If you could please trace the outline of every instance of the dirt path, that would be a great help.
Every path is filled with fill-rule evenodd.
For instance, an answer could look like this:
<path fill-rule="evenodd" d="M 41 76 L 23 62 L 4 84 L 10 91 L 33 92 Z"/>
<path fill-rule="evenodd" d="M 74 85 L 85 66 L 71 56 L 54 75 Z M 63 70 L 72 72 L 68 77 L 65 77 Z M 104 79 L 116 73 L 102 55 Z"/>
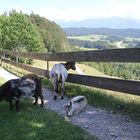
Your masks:
<path fill-rule="evenodd" d="M 45 108 L 48 108 L 56 112 L 61 116 L 64 117 L 65 120 L 70 122 L 81 127 L 90 134 L 98 137 L 99 139 L 104 140 L 140 140 L 140 122 L 135 122 L 126 116 L 125 116 L 118 114 L 114 114 L 111 112 L 97 108 L 89 106 L 85 109 L 85 111 L 76 116 L 74 116 L 70 118 L 66 118 L 65 116 L 64 105 L 68 103 L 69 99 L 66 97 L 65 96 L 64 100 L 58 99 L 55 101 L 53 99 L 53 95 L 51 91 L 46 88 L 43 88 L 44 97 L 45 101 Z M 2 77 L 6 79 L 7 80 L 15 78 L 19 78 L 17 76 L 13 75 L 10 73 L 1 68 L 0 69 L 0 77 Z"/>
<path fill-rule="evenodd" d="M 118 48 L 124 48 L 122 45 L 123 41 L 118 41 L 120 42 L 116 42 L 117 49 Z"/>
<path fill-rule="evenodd" d="M 114 114 L 111 112 L 97 108 L 89 106 L 88 105 L 85 111 L 76 116 L 74 116 L 70 118 L 66 118 L 65 116 L 64 105 L 68 103 L 69 99 L 66 97 L 65 96 L 64 100 L 58 99 L 55 101 L 53 100 L 53 96 L 52 92 L 45 88 L 44 87 L 43 93 L 44 91 L 45 103 L 45 107 L 50 109 L 56 112 L 60 115 L 65 118 L 66 121 L 70 121 L 72 123 L 81 127 L 90 134 L 93 135 L 97 136 L 99 139 L 104 140 L 140 140 L 140 122 L 135 122 L 131 120 L 126 116 L 125 116 L 118 114 Z"/>

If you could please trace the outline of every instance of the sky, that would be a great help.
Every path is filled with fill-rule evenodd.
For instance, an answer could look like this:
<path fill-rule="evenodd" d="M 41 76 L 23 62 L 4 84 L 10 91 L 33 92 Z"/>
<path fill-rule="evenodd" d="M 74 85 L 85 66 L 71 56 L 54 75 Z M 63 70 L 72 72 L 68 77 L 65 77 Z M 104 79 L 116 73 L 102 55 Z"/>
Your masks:
<path fill-rule="evenodd" d="M 73 20 L 81 20 L 93 18 L 109 17 L 118 16 L 116 17 L 126 18 L 130 18 L 139 19 L 140 21 L 140 0 L 0 0 L 0 14 L 2 14 L 6 11 L 11 11 L 9 10 L 14 9 L 17 11 L 21 11 L 24 13 L 29 14 L 32 12 L 53 21 L 60 20 L 68 21 Z"/>

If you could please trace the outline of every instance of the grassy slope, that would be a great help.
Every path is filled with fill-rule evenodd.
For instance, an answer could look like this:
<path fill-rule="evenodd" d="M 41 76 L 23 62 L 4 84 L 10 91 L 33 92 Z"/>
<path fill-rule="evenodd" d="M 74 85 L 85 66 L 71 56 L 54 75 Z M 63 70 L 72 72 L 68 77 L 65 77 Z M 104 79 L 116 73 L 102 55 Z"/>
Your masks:
<path fill-rule="evenodd" d="M 88 75 L 95 76 L 97 76 L 110 77 L 93 68 L 84 64 L 77 64 L 79 63 L 75 64 L 78 65 L 83 72 Z M 36 67 L 40 68 L 47 69 L 47 63 L 43 61 L 38 60 L 34 60 L 33 66 Z M 53 62 L 49 62 L 49 68 L 51 69 L 53 65 L 57 63 L 61 63 L 62 62 L 51 61 Z M 72 73 L 77 74 L 77 72 L 72 70 L 70 70 L 69 73 Z"/>
<path fill-rule="evenodd" d="M 83 40 L 90 41 L 97 41 L 101 39 L 102 38 L 108 37 L 105 35 L 88 35 L 86 36 L 68 36 L 68 38 L 75 39 Z"/>
<path fill-rule="evenodd" d="M 33 106 L 31 102 L 25 101 L 21 101 L 20 104 L 20 109 L 21 111 L 17 113 L 15 112 L 9 112 L 8 108 L 9 106 L 7 103 L 3 102 L 0 105 L 0 139 L 3 140 L 56 140 L 54 139 L 61 140 L 93 140 L 96 138 L 92 137 L 91 137 L 80 128 L 65 121 L 64 118 L 59 117 L 57 114 L 47 109 L 41 108 L 38 106 Z"/>
<path fill-rule="evenodd" d="M 0 85 L 4 83 L 5 81 L 5 79 L 1 77 L 0 78 Z"/>

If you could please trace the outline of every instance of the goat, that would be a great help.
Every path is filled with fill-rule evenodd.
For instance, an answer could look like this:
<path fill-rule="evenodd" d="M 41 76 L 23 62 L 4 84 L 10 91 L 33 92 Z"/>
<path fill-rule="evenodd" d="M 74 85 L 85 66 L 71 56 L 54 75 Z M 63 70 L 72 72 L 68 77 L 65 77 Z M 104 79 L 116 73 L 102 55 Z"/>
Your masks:
<path fill-rule="evenodd" d="M 0 87 L 0 101 L 6 100 L 5 101 L 9 102 L 10 108 L 10 110 L 13 110 L 13 100 L 15 100 L 16 106 L 16 111 L 20 110 L 19 109 L 19 98 L 24 95 L 25 95 L 27 91 L 26 91 L 24 87 L 27 85 L 29 86 L 33 85 L 33 88 L 31 88 L 30 93 L 31 95 L 31 91 L 32 93 L 35 89 L 35 83 L 29 84 L 32 82 L 30 82 L 26 80 L 17 79 L 14 79 L 10 80 L 6 82 L 2 85 Z"/>
<path fill-rule="evenodd" d="M 42 107 L 44 103 L 43 99 L 42 88 L 42 84 L 41 77 L 37 76 L 39 75 L 33 74 L 26 74 L 28 75 L 23 75 L 25 76 L 21 77 L 22 80 L 29 79 L 33 80 L 36 84 L 36 86 L 33 97 L 35 97 L 35 101 L 34 104 L 36 105 L 38 102 L 38 97 L 40 97 L 41 101 L 41 107 Z"/>
<path fill-rule="evenodd" d="M 49 76 L 52 81 L 54 89 L 54 95 L 53 99 L 55 100 L 57 99 L 58 89 L 59 84 L 61 84 L 61 99 L 63 99 L 64 89 L 65 80 L 66 80 L 68 76 L 68 72 L 67 72 L 69 69 L 76 70 L 75 63 L 76 62 L 70 61 L 72 62 L 68 62 L 64 64 L 63 63 L 57 64 L 54 65 L 49 74 Z"/>
<path fill-rule="evenodd" d="M 87 100 L 85 96 L 77 96 L 73 98 L 72 98 L 68 104 L 64 106 L 65 108 L 65 109 L 67 116 L 71 117 L 72 115 L 77 114 L 84 110 L 87 105 Z"/>

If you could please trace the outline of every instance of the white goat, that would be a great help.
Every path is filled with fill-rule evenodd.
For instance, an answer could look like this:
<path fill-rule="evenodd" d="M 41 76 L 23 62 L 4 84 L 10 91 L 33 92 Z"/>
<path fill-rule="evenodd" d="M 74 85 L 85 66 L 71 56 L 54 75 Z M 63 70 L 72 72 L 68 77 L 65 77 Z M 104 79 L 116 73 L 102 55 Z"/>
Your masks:
<path fill-rule="evenodd" d="M 72 98 L 69 103 L 65 106 L 63 107 L 65 107 L 66 115 L 70 117 L 75 114 L 77 114 L 84 110 L 87 105 L 87 100 L 85 96 L 77 96 L 73 98 Z"/>
<path fill-rule="evenodd" d="M 61 99 L 63 99 L 64 89 L 65 80 L 66 80 L 68 76 L 68 72 L 67 72 L 69 69 L 76 70 L 75 63 L 76 62 L 71 62 L 73 61 L 69 62 L 68 62 L 64 64 L 63 63 L 59 64 L 55 64 L 51 70 L 49 74 L 49 76 L 51 79 L 53 84 L 54 90 L 54 98 L 52 99 L 56 100 L 58 92 L 58 87 L 60 83 L 61 85 Z"/>

